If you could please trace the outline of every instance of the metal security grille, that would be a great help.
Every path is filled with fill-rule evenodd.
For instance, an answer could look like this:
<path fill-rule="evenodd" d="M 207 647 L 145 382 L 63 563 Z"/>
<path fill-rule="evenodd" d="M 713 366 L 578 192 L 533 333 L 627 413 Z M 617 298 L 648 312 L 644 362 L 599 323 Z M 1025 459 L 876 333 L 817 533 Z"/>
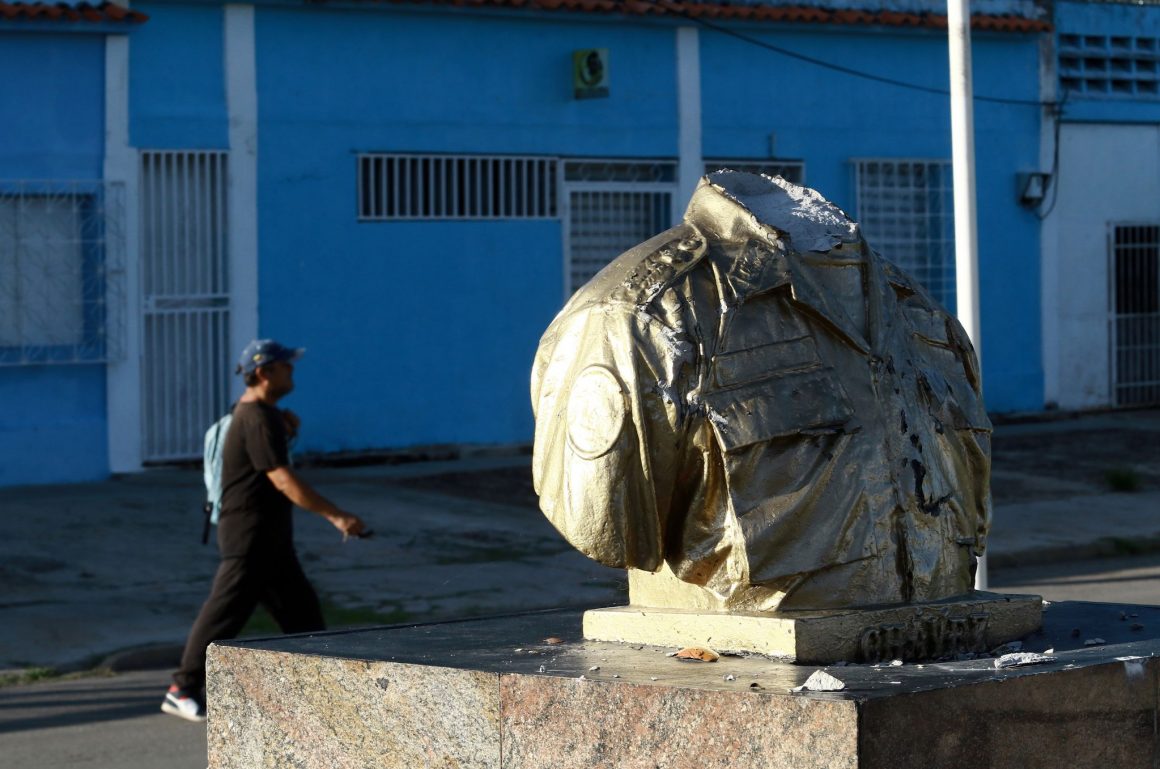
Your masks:
<path fill-rule="evenodd" d="M 204 432 L 228 407 L 229 348 L 229 295 L 226 206 L 227 153 L 215 151 L 149 151 L 141 153 L 141 242 L 143 305 L 143 450 L 146 461 L 161 462 L 200 457 Z"/>
<path fill-rule="evenodd" d="M 953 200 L 951 163 L 943 160 L 891 159 L 855 159 L 854 163 L 857 217 L 870 244 L 885 257 L 905 270 L 929 291 L 931 295 L 951 311 L 955 310 L 955 276 Z"/>
<path fill-rule="evenodd" d="M 671 162 L 641 162 L 618 160 L 601 161 L 567 161 L 564 165 L 563 195 L 566 209 L 564 216 L 566 273 L 566 295 L 570 295 L 622 252 L 671 226 L 671 207 L 676 188 L 676 164 Z"/>
<path fill-rule="evenodd" d="M 1145 99 L 1154 100 L 1160 96 L 1160 49 L 1157 38 L 1151 37 L 1060 34 L 1059 39 L 1059 70 L 1060 84 L 1063 90 L 1086 95 Z"/>
<path fill-rule="evenodd" d="M 1110 239 L 1111 269 L 1111 310 L 1110 327 L 1112 362 L 1112 389 L 1115 405 L 1140 405 L 1160 402 L 1160 224 L 1117 224 L 1111 226 Z"/>
<path fill-rule="evenodd" d="M 379 154 L 363 154 L 358 157 L 358 218 L 362 221 L 421 219 L 511 219 L 550 218 L 556 216 L 556 159 L 540 157 L 458 156 Z"/>
<path fill-rule="evenodd" d="M 780 176 L 788 181 L 799 185 L 804 183 L 804 162 L 796 160 L 742 159 L 715 159 L 705 161 L 705 173 L 711 173 L 719 170 L 726 169 L 770 176 Z"/>
<path fill-rule="evenodd" d="M 122 357 L 124 332 L 124 191 L 122 185 L 91 181 L 0 181 L 0 365 L 31 365 L 105 362 Z"/>

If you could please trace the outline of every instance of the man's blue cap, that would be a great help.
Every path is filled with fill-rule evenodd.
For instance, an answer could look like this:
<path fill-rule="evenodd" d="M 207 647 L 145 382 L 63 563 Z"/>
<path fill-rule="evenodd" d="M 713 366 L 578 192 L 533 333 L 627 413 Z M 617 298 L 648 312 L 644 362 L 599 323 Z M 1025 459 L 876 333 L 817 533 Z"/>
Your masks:
<path fill-rule="evenodd" d="M 299 359 L 306 350 L 302 348 L 289 348 L 272 339 L 252 340 L 241 353 L 236 372 L 243 375 L 248 375 L 252 373 L 259 367 L 278 361 L 293 361 Z"/>

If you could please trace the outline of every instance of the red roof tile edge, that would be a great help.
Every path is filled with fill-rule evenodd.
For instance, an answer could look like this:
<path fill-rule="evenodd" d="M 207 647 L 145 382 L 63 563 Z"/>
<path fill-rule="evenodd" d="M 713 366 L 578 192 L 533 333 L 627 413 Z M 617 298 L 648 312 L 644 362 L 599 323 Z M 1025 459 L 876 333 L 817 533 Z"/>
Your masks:
<path fill-rule="evenodd" d="M 944 14 L 850 9 L 829 9 L 807 6 L 739 5 L 699 0 L 370 0 L 376 2 L 439 5 L 448 5 L 457 7 L 518 8 L 531 10 L 600 13 L 620 13 L 629 15 L 677 16 L 718 21 L 752 21 L 932 28 L 947 28 L 947 18 Z M 980 30 L 1021 33 L 1049 32 L 1054 28 L 1050 22 L 1013 15 L 973 14 L 972 27 Z"/>
<path fill-rule="evenodd" d="M 27 3 L 21 2 L 11 3 L 0 0 L 0 20 L 27 20 L 73 22 L 121 22 L 138 24 L 147 21 L 149 17 L 143 13 L 109 2 L 99 4 L 81 3 L 74 5 L 62 3 Z"/>

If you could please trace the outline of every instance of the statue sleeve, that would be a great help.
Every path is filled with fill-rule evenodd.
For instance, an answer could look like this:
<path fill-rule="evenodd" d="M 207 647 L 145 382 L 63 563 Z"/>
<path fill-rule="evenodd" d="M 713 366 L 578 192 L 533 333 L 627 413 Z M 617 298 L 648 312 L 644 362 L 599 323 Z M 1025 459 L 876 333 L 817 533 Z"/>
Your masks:
<path fill-rule="evenodd" d="M 638 307 L 598 304 L 558 317 L 542 338 L 532 375 L 532 398 L 536 421 L 533 476 L 542 511 L 568 541 L 586 555 L 606 565 L 656 571 L 662 560 L 663 504 L 667 504 L 674 464 L 666 454 L 675 449 L 675 404 L 657 386 L 673 363 L 652 336 L 658 322 L 649 318 Z"/>

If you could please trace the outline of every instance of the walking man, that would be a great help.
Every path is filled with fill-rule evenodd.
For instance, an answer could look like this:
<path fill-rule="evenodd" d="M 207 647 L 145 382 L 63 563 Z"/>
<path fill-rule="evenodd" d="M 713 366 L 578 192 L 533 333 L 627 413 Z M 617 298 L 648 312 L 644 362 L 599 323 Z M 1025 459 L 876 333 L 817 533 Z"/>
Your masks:
<path fill-rule="evenodd" d="M 178 671 L 161 707 L 164 712 L 194 721 L 205 721 L 205 653 L 211 642 L 233 638 L 240 632 L 259 603 L 266 608 L 285 633 L 317 632 L 326 629 L 317 595 L 302 570 L 294 550 L 291 512 L 294 505 L 326 517 L 345 537 L 367 534 L 363 521 L 320 495 L 289 467 L 288 442 L 296 433 L 300 420 L 291 412 L 278 409 L 275 404 L 293 390 L 294 362 L 305 352 L 268 339 L 252 341 L 243 351 L 237 370 L 244 378 L 245 392 L 235 407 L 222 450 L 222 492 L 218 539 L 221 558 L 210 593 L 190 632 Z"/>

